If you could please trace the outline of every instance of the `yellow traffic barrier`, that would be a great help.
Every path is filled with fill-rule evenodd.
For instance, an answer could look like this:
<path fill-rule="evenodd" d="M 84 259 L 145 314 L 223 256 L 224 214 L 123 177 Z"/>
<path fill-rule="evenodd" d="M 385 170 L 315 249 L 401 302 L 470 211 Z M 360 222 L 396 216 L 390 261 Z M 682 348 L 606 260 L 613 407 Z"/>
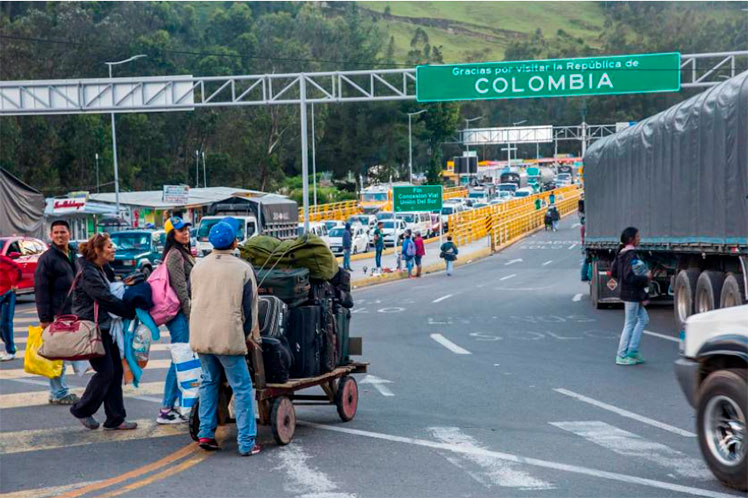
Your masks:
<path fill-rule="evenodd" d="M 309 218 L 311 222 L 326 220 L 345 220 L 352 216 L 360 213 L 357 200 L 349 200 L 340 202 L 321 204 L 314 206 L 310 206 L 309 211 L 310 211 Z M 299 223 L 304 222 L 304 217 L 303 208 L 299 208 Z"/>

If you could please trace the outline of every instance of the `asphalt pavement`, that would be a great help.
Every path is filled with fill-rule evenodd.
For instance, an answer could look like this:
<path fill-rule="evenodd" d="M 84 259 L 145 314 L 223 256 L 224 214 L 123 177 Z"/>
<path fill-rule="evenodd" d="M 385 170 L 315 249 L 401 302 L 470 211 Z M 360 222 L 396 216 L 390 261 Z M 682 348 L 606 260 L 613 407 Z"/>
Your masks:
<path fill-rule="evenodd" d="M 184 427 L 154 427 L 168 355 L 163 349 L 154 352 L 140 392 L 129 392 L 125 400 L 129 419 L 144 421 L 144 428 L 124 434 L 85 431 L 63 407 L 46 405 L 45 379 L 23 375 L 20 360 L 0 364 L 0 491 L 11 496 L 239 496 L 283 497 L 580 496 L 658 497 L 673 496 L 741 496 L 719 485 L 704 465 L 694 433 L 694 414 L 681 393 L 671 368 L 679 352 L 670 307 L 650 308 L 651 322 L 640 346 L 647 363 L 632 367 L 616 366 L 614 359 L 623 318 L 621 309 L 596 310 L 590 305 L 587 286 L 578 280 L 581 257 L 575 216 L 563 220 L 558 233 L 540 232 L 495 255 L 458 268 L 451 278 L 440 272 L 415 280 L 402 280 L 356 290 L 351 334 L 363 336 L 364 360 L 370 363 L 369 374 L 358 376 L 360 396 L 356 419 L 343 424 L 331 406 L 297 408 L 298 430 L 290 446 L 276 446 L 268 427 L 260 427 L 261 455 L 249 458 L 237 457 L 234 426 L 225 426 L 223 451 L 208 455 L 195 448 Z M 20 304 L 16 324 L 19 338 L 33 321 L 32 302 Z M 71 385 L 84 386 L 86 378 L 71 378 Z"/>

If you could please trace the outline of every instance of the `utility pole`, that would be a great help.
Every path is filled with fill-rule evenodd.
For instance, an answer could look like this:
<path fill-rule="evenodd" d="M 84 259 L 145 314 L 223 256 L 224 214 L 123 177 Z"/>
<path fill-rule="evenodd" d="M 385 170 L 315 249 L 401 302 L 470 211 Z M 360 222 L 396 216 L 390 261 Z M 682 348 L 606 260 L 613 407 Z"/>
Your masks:
<path fill-rule="evenodd" d="M 200 153 L 202 154 L 203 166 L 203 170 L 204 188 L 208 188 L 207 181 L 206 165 L 205 156 L 205 152 L 203 151 Z"/>
<path fill-rule="evenodd" d="M 111 116 L 112 139 L 113 149 L 114 177 L 116 214 L 118 220 L 120 213 L 119 188 L 118 163 L 116 137 L 115 115 L 112 111 Z M 108 62 L 104 63 L 108 66 L 109 74 L 109 78 L 112 79 L 112 66 L 126 63 L 147 56 L 143 54 L 139 54 L 124 60 L 113 62 Z M 111 93 L 112 91 L 112 101 L 115 102 L 114 89 L 114 85 L 112 84 Z"/>
<path fill-rule="evenodd" d="M 195 149 L 196 167 L 196 181 L 195 188 L 199 188 L 199 151 Z"/>
<path fill-rule="evenodd" d="M 301 138 L 302 170 L 303 198 L 304 228 L 304 233 L 309 233 L 309 179 L 308 150 L 307 108 L 306 81 L 306 76 L 302 73 L 299 80 L 300 90 L 300 104 Z"/>
<path fill-rule="evenodd" d="M 467 130 L 470 122 L 479 120 L 483 118 L 483 116 L 479 116 L 477 117 L 464 119 L 465 123 L 465 127 L 463 131 L 463 143 L 465 140 L 465 130 Z M 470 152 L 469 151 L 469 145 L 466 144 L 466 151 Z"/>
<path fill-rule="evenodd" d="M 100 193 L 100 189 L 99 168 L 99 154 L 97 153 L 95 154 L 96 172 L 96 188 L 97 193 Z"/>
<path fill-rule="evenodd" d="M 312 144 L 312 164 L 313 186 L 313 201 L 316 209 L 317 203 L 316 162 L 315 141 L 316 143 L 315 127 L 315 123 L 314 104 L 312 101 L 311 106 L 311 122 Z"/>
<path fill-rule="evenodd" d="M 413 172 L 412 149 L 412 117 L 420 114 L 427 111 L 425 109 L 412 113 L 408 113 L 409 149 L 409 181 L 412 185 L 413 181 Z"/>

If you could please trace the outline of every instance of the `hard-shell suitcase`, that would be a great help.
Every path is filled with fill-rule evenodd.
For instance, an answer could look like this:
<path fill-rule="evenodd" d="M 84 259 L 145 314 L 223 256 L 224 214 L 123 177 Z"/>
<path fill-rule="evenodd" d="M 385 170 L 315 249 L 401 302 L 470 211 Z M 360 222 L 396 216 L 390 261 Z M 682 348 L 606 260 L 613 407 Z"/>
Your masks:
<path fill-rule="evenodd" d="M 261 336 L 266 337 L 282 337 L 286 335 L 289 317 L 288 307 L 281 299 L 276 296 L 266 295 L 268 296 L 260 296 L 258 300 L 258 319 Z"/>
<path fill-rule="evenodd" d="M 340 268 L 334 277 L 330 281 L 333 286 L 345 292 L 350 293 L 351 291 L 351 271 Z"/>
<path fill-rule="evenodd" d="M 345 365 L 350 363 L 349 350 L 349 337 L 351 314 L 350 310 L 341 306 L 336 307 L 335 322 L 335 327 L 337 339 L 338 355 L 338 361 L 339 365 Z"/>
<path fill-rule="evenodd" d="M 288 381 L 293 363 L 293 357 L 285 337 L 281 336 L 279 337 L 264 337 L 262 341 L 262 354 L 266 381 L 270 383 L 283 383 Z"/>
<path fill-rule="evenodd" d="M 291 376 L 295 378 L 305 378 L 320 375 L 320 359 L 322 344 L 321 317 L 322 309 L 318 306 L 300 306 L 291 309 L 287 337 L 293 359 L 293 365 L 291 369 Z"/>
<path fill-rule="evenodd" d="M 322 343 L 322 349 L 320 358 L 321 362 L 320 367 L 321 372 L 328 372 L 333 370 L 338 364 L 338 353 L 337 338 L 335 330 L 335 318 L 332 298 L 326 298 L 318 305 L 321 309 L 321 321 Z"/>
<path fill-rule="evenodd" d="M 265 269 L 257 271 L 257 279 L 259 288 L 258 293 L 262 295 L 272 295 L 277 297 L 284 301 L 288 306 L 296 306 L 305 302 L 308 298 L 310 289 L 309 274 L 309 270 L 305 268 L 298 268 L 294 269 Z"/>

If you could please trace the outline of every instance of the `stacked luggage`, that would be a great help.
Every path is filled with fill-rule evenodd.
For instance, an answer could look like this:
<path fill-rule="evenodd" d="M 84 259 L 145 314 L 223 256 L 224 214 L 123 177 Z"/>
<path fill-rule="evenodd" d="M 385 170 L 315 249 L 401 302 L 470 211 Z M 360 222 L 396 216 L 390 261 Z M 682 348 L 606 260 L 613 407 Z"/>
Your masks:
<path fill-rule="evenodd" d="M 293 241 L 277 244 L 260 237 L 251 238 L 242 249 L 242 255 L 255 266 L 260 296 L 258 310 L 266 380 L 271 383 L 284 383 L 290 378 L 309 378 L 328 372 L 349 362 L 348 346 L 352 301 L 350 272 L 338 267 L 337 261 L 327 246 L 316 236 L 303 236 Z"/>

